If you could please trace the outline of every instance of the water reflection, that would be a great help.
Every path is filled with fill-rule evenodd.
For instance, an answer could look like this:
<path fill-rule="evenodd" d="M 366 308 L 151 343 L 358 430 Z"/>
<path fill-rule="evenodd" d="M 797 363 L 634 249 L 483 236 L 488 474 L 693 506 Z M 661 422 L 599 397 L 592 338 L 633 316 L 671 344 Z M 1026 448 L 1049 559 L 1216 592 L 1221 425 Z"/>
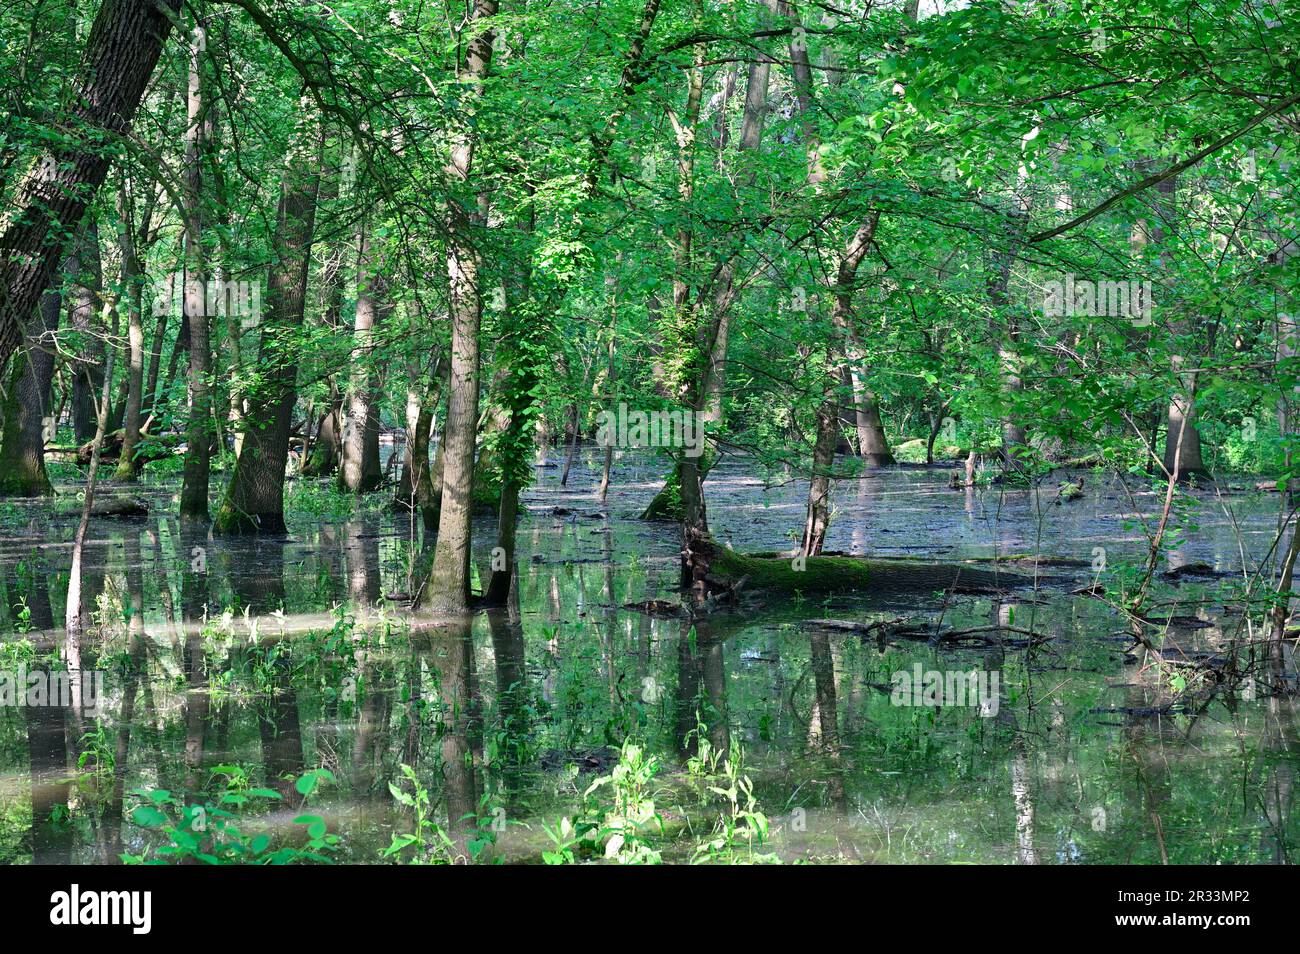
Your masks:
<path fill-rule="evenodd" d="M 347 520 L 292 513 L 290 537 L 228 540 L 181 527 L 169 518 L 93 522 L 86 556 L 87 666 L 108 672 L 102 731 L 75 706 L 0 710 L 0 861 L 105 863 L 139 850 L 147 836 L 127 818 L 136 789 L 212 792 L 214 768 L 236 764 L 284 796 L 287 810 L 269 823 L 290 831 L 301 800 L 292 783 L 306 768 L 327 767 L 337 779 L 313 809 L 344 835 L 346 860 L 374 861 L 405 820 L 387 788 L 409 764 L 429 790 L 439 821 L 462 847 L 490 824 L 503 857 L 538 860 L 540 824 L 573 812 L 621 739 L 633 734 L 664 759 L 665 806 L 688 811 L 684 763 L 701 752 L 741 753 L 782 855 L 889 861 L 1104 862 L 1288 862 L 1297 827 L 1291 809 L 1297 753 L 1294 705 L 1273 697 L 1212 696 L 1172 709 L 1170 655 L 1192 660 L 1230 645 L 1242 626 L 1190 585 L 1171 591 L 1168 615 L 1193 621 L 1159 628 L 1159 655 L 1137 642 L 1099 600 L 1044 593 L 1001 602 L 963 597 L 819 602 L 772 598 L 698 620 L 626 607 L 675 595 L 678 531 L 634 519 L 660 478 L 654 462 L 622 462 L 604 504 L 596 496 L 600 460 L 576 464 L 565 489 L 550 470 L 524 498 L 514 582 L 505 606 L 454 626 L 404 628 L 405 598 L 428 556 L 421 521 L 378 509 Z M 1086 562 L 1101 545 L 1112 565 L 1141 552 L 1142 535 L 1126 522 L 1133 506 L 1122 488 L 1098 486 L 1078 506 L 1051 508 L 1045 521 L 1030 491 L 948 489 L 944 473 L 886 473 L 840 486 L 828 549 L 896 555 L 983 556 L 1034 550 Z M 67 652 L 60 626 L 73 513 L 28 508 L 0 539 L 7 669 L 16 664 L 18 639 L 31 640 L 30 666 L 60 667 Z M 797 486 L 765 489 L 760 475 L 725 461 L 709 480 L 711 523 L 718 534 L 753 550 L 784 548 L 802 502 Z M 1207 505 L 1171 564 L 1237 568 L 1276 520 L 1276 501 L 1234 500 L 1232 520 Z M 890 704 L 890 675 L 920 662 L 928 668 L 997 671 L 1000 694 L 995 718 L 969 708 L 913 709 Z M 901 615 L 958 628 L 1003 624 L 1051 634 L 1049 642 L 954 646 L 824 628 L 819 619 L 877 620 Z M 478 585 L 487 580 L 495 531 L 489 518 L 476 527 Z M 171 510 L 168 488 L 152 489 L 158 514 Z"/>

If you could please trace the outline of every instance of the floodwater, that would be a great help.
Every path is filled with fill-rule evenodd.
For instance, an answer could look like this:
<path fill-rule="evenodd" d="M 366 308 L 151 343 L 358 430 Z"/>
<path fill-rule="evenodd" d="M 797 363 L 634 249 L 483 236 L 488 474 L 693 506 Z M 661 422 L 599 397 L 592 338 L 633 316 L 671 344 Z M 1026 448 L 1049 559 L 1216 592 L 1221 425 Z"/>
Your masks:
<path fill-rule="evenodd" d="M 552 461 L 525 495 L 519 534 L 517 595 L 509 611 L 477 615 L 467 627 L 412 626 L 406 605 L 430 558 L 409 518 L 382 507 L 387 491 L 349 515 L 321 484 L 292 484 L 289 538 L 253 541 L 184 533 L 173 518 L 176 485 L 143 484 L 153 516 L 93 520 L 85 562 L 95 612 L 81 648 L 82 668 L 105 673 L 97 707 L 0 706 L 0 862 L 116 863 L 121 855 L 150 856 L 166 840 L 131 811 L 161 789 L 190 804 L 210 804 L 225 791 L 273 789 L 282 799 L 251 795 L 239 824 L 280 844 L 302 844 L 304 813 L 324 819 L 340 861 L 378 862 L 395 834 L 413 830 L 412 814 L 389 791 L 410 764 L 452 846 L 440 856 L 535 862 L 553 846 L 544 829 L 611 794 L 614 786 L 583 794 L 618 761 L 618 745 L 632 738 L 660 763 L 644 792 L 663 822 L 645 835 L 666 861 L 689 861 L 733 807 L 716 793 L 723 751 L 740 758 L 769 831 L 761 849 L 786 861 L 1043 863 L 1286 863 L 1300 830 L 1292 817 L 1292 779 L 1297 767 L 1296 708 L 1250 680 L 1220 682 L 1227 650 L 1260 638 L 1259 620 L 1240 610 L 1240 594 L 1270 579 L 1280 500 L 1243 479 L 1181 498 L 1156 583 L 1149 651 L 1107 600 L 1070 591 L 1098 581 L 1112 598 L 1135 586 L 1162 499 L 1145 479 L 1085 474 L 1083 499 L 1056 505 L 1057 474 L 1035 491 L 992 486 L 950 491 L 947 470 L 893 469 L 837 484 L 827 551 L 916 559 L 1010 559 L 1026 584 L 996 598 L 938 593 L 820 598 L 754 593 L 698 619 L 629 607 L 651 600 L 677 602 L 677 527 L 637 520 L 667 466 L 647 451 L 622 455 L 607 502 L 597 500 L 598 455 L 583 455 L 564 489 Z M 0 670 L 31 669 L 60 646 L 77 488 L 57 503 L 0 503 L 0 579 L 4 600 Z M 705 485 L 712 532 L 741 551 L 788 551 L 801 526 L 806 483 L 795 474 L 762 474 L 748 461 L 727 458 Z M 983 691 L 937 706 L 895 689 L 897 673 L 974 673 Z M 475 572 L 486 576 L 496 521 L 475 521 Z M 332 773 L 305 805 L 291 780 L 317 767 Z"/>

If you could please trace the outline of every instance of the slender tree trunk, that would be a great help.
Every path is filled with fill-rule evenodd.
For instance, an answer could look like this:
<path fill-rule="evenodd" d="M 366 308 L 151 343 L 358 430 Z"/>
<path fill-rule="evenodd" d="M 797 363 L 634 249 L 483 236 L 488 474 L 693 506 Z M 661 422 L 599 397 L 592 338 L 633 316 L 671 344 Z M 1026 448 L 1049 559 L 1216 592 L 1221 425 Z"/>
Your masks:
<path fill-rule="evenodd" d="M 842 361 L 854 359 L 851 298 L 858 268 L 870 247 L 880 215 L 873 210 L 848 241 L 837 263 L 833 292 L 832 321 L 841 342 L 833 341 L 828 349 L 828 359 L 832 365 L 826 377 L 826 393 L 816 413 L 816 430 L 803 541 L 804 556 L 821 553 L 829 520 L 830 475 L 839 438 L 838 366 Z M 819 192 L 826 176 L 821 160 L 821 143 L 814 110 L 813 77 L 806 44 L 800 36 L 792 36 L 789 48 L 796 96 L 804 133 L 807 156 L 807 184 Z M 859 438 L 864 454 L 874 454 L 879 463 L 892 462 L 877 414 L 863 417 L 864 424 L 876 423 L 875 433 Z M 800 27 L 798 12 L 785 6 L 782 10 L 796 27 Z"/>
<path fill-rule="evenodd" d="M 607 396 L 606 407 L 613 414 L 617 390 L 616 340 L 618 293 L 619 287 L 617 273 L 612 273 L 606 277 L 606 288 L 610 290 L 610 317 L 607 347 L 606 388 Z M 614 443 L 611 441 L 606 444 L 599 493 L 599 498 L 602 503 L 606 501 L 610 483 L 612 466 L 614 455 Z M 616 268 L 622 261 L 621 252 L 616 262 Z"/>
<path fill-rule="evenodd" d="M 206 521 L 209 516 L 209 484 L 212 444 L 211 357 L 209 347 L 208 307 L 205 299 L 206 269 L 203 229 L 203 158 L 207 148 L 202 58 L 206 34 L 203 25 L 196 25 L 191 37 L 184 185 L 185 251 L 184 310 L 189 330 L 189 410 L 179 515 L 182 520 Z"/>
<path fill-rule="evenodd" d="M 470 555 L 473 476 L 479 396 L 479 333 L 482 304 L 479 255 L 472 232 L 475 220 L 470 202 L 454 197 L 448 204 L 447 264 L 449 283 L 449 311 L 452 328 L 451 359 L 441 506 L 433 565 L 420 604 L 436 615 L 459 615 L 468 611 L 470 604 Z M 481 95 L 482 85 L 490 70 L 494 32 L 489 28 L 479 31 L 469 43 L 465 72 L 473 87 L 469 100 Z M 470 186 L 476 137 L 471 128 L 457 134 L 447 172 L 453 183 Z M 497 14 L 497 0 L 474 0 L 473 23 L 475 30 Z"/>
<path fill-rule="evenodd" d="M 341 491 L 359 495 L 377 489 L 383 478 L 379 463 L 377 436 L 377 396 L 373 385 L 374 337 L 381 315 L 380 299 L 387 294 L 386 283 L 381 275 L 370 229 L 363 224 L 358 232 L 358 291 L 353 332 L 354 346 L 342 436 L 338 486 Z"/>
<path fill-rule="evenodd" d="M 839 400 L 835 374 L 827 374 L 828 392 L 817 409 L 815 438 L 802 550 L 804 556 L 816 556 L 822 551 L 829 522 L 830 479 L 834 466 L 835 450 L 839 440 Z M 832 310 L 832 324 L 836 334 L 848 337 L 851 326 L 852 293 L 857 271 L 871 244 L 879 218 L 879 213 L 872 213 L 849 240 L 840 256 L 835 282 Z M 876 453 L 875 461 L 882 460 L 869 435 L 863 450 L 870 461 Z M 846 352 L 832 345 L 828 350 L 828 357 L 833 361 Z"/>
<path fill-rule="evenodd" d="M 576 401 L 570 408 L 568 435 L 569 435 L 567 455 L 562 470 L 560 483 L 562 487 L 567 485 L 571 469 L 576 459 L 580 433 L 580 411 Z"/>
<path fill-rule="evenodd" d="M 136 456 L 141 430 L 144 348 L 144 336 L 141 307 L 143 277 L 132 229 L 126 181 L 124 177 L 119 188 L 118 216 L 122 287 L 126 297 L 128 324 L 128 366 L 127 383 L 128 391 L 123 424 L 123 439 L 115 479 L 129 482 L 137 479 L 140 469 Z"/>
<path fill-rule="evenodd" d="M 156 319 L 150 345 L 149 364 L 144 387 L 141 412 L 142 420 L 142 429 L 148 429 L 151 425 L 156 413 L 158 398 L 157 392 L 162 360 L 162 354 L 171 312 L 171 305 L 174 295 L 175 272 L 168 272 L 161 287 L 162 300 L 155 298 L 152 303 L 152 310 Z"/>
<path fill-rule="evenodd" d="M 436 392 L 432 392 L 422 403 L 416 421 L 413 451 L 413 485 L 415 506 L 423 512 L 437 505 L 434 497 L 429 456 L 430 435 L 434 424 L 434 410 L 432 402 L 436 399 Z"/>
<path fill-rule="evenodd" d="M 1195 426 L 1195 403 L 1197 376 L 1194 371 L 1184 371 L 1189 359 L 1181 353 L 1170 358 L 1176 386 L 1170 400 L 1166 415 L 1167 427 L 1163 461 L 1164 470 L 1177 481 L 1182 482 L 1194 477 L 1209 479 L 1210 475 L 1203 462 L 1200 436 Z M 1156 185 L 1152 220 L 1145 223 L 1135 236 L 1135 245 L 1155 244 L 1163 269 L 1168 274 L 1168 268 L 1164 267 L 1169 255 L 1165 248 L 1169 230 L 1174 226 L 1177 203 L 1178 181 L 1176 175 Z M 1171 330 L 1190 344 L 1193 324 L 1185 319 L 1173 322 Z"/>
<path fill-rule="evenodd" d="M 418 463 L 415 452 L 415 444 L 423 406 L 424 388 L 420 380 L 420 370 L 417 362 L 408 358 L 406 399 L 404 419 L 405 431 L 400 475 L 394 494 L 394 507 L 408 511 L 414 508 L 416 500 L 416 488 Z M 425 456 L 423 463 L 426 472 L 428 467 L 427 450 L 427 432 L 430 420 L 426 418 L 423 425 L 426 433 Z"/>
<path fill-rule="evenodd" d="M 100 336 L 102 277 L 98 229 L 94 221 L 88 220 L 79 234 L 70 267 L 74 280 L 69 318 L 70 329 L 83 337 L 72 368 L 72 404 L 71 413 L 75 442 L 82 444 L 92 439 L 95 431 L 98 395 L 103 383 L 104 346 Z"/>
<path fill-rule="evenodd" d="M 441 378 L 440 359 L 436 363 L 426 388 L 422 394 L 411 440 L 413 504 L 421 514 L 426 530 L 436 531 L 440 488 L 435 489 L 429 458 L 429 445 Z"/>
<path fill-rule="evenodd" d="M 992 337 L 1002 343 L 998 349 L 1003 391 L 1011 400 L 1024 389 L 1019 369 L 1019 357 L 1013 345 L 1019 334 L 1019 327 L 1009 308 L 1011 272 L 1018 258 L 1028 230 L 1031 208 L 1027 171 L 1022 168 L 1017 183 L 1010 223 L 1003 240 L 1006 245 L 993 253 L 991 273 L 987 285 L 989 302 L 1005 321 L 1006 325 L 994 325 L 991 330 Z M 1011 409 L 1002 418 L 1002 454 L 1005 465 L 1014 471 L 1027 443 L 1027 429 L 1015 410 Z"/>
<path fill-rule="evenodd" d="M 1300 410 L 1300 388 L 1279 393 L 1277 404 L 1279 434 L 1283 441 L 1285 470 L 1289 475 L 1294 465 L 1294 451 L 1290 443 L 1296 432 L 1296 417 Z M 1279 313 L 1276 328 L 1276 351 L 1278 364 L 1292 362 L 1300 352 L 1300 334 L 1295 317 L 1285 313 Z M 1287 482 L 1287 495 L 1292 501 L 1296 497 L 1300 481 L 1290 476 Z"/>
<path fill-rule="evenodd" d="M 97 428 L 92 440 L 90 460 L 80 519 L 74 536 L 65 609 L 65 625 L 66 639 L 65 660 L 73 689 L 74 721 L 80 721 L 81 654 L 86 616 L 83 612 L 83 575 L 82 568 L 90 515 L 93 507 L 101 458 L 102 447 L 106 431 L 111 393 L 111 385 L 116 349 L 110 346 L 107 350 L 104 379 L 100 395 Z M 114 303 L 111 336 L 116 339 L 119 323 L 117 307 Z"/>

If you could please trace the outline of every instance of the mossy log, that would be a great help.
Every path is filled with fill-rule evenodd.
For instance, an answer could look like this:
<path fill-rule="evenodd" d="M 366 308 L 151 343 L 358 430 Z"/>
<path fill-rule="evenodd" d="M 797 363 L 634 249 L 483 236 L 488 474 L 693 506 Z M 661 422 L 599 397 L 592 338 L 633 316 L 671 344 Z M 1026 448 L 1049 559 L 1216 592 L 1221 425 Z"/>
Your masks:
<path fill-rule="evenodd" d="M 715 591 L 734 590 L 797 593 L 812 595 L 863 593 L 928 593 L 947 590 L 966 593 L 995 593 L 1034 583 L 1031 577 L 960 563 L 939 563 L 903 560 L 871 559 L 849 556 L 824 556 L 796 558 L 774 554 L 742 554 L 715 543 L 709 549 L 707 579 Z"/>
<path fill-rule="evenodd" d="M 684 518 L 684 509 L 681 497 L 681 463 L 676 463 L 660 489 L 640 516 L 640 520 L 681 522 Z"/>
<path fill-rule="evenodd" d="M 136 460 L 143 463 L 173 456 L 181 441 L 180 435 L 168 434 L 155 436 L 142 431 L 135 452 Z M 88 466 L 93 452 L 93 440 L 74 447 L 47 445 L 46 452 L 51 459 Z M 120 428 L 105 435 L 101 449 L 101 460 L 115 460 L 119 458 L 123 447 L 125 432 Z"/>

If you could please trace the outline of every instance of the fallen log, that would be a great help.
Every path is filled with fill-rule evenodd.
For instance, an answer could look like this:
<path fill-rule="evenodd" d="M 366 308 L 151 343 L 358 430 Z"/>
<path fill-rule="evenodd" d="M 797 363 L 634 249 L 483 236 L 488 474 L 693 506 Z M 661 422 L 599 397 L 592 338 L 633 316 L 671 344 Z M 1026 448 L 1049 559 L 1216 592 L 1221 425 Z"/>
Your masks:
<path fill-rule="evenodd" d="M 996 593 L 1033 584 L 1032 577 L 960 563 L 935 563 L 918 561 L 870 559 L 854 556 L 791 557 L 774 554 L 742 554 L 709 540 L 695 554 L 707 562 L 708 569 L 704 578 L 712 590 L 736 589 L 743 579 L 747 591 L 770 591 L 808 594 L 861 593 L 932 593 L 938 591 L 984 594 Z"/>
<path fill-rule="evenodd" d="M 91 515 L 97 517 L 142 517 L 148 515 L 149 509 L 146 503 L 138 498 L 122 495 L 97 497 L 93 502 L 91 508 Z"/>
<path fill-rule="evenodd" d="M 155 436 L 142 432 L 135 453 L 136 459 L 143 462 L 163 459 L 172 456 L 180 443 L 180 436 L 171 434 Z M 76 446 L 47 445 L 46 454 L 57 461 L 76 463 L 81 466 L 89 466 L 93 441 Z M 124 431 L 119 429 L 104 436 L 100 458 L 116 460 L 120 457 L 124 441 Z"/>

